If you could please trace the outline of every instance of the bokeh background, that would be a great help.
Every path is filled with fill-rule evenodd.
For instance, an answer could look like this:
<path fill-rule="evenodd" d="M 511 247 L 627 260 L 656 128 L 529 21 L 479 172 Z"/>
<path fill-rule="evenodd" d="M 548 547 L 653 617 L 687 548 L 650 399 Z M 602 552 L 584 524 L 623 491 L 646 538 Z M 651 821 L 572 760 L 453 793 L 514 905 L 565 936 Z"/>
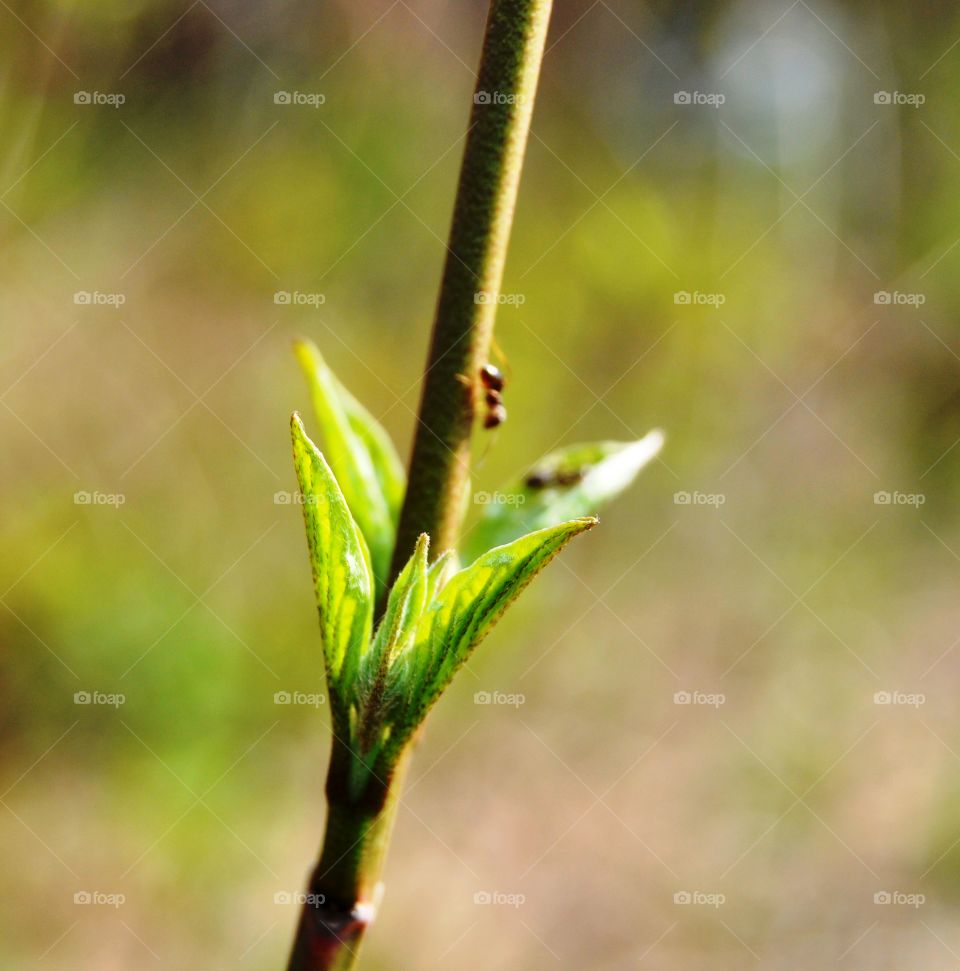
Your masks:
<path fill-rule="evenodd" d="M 539 581 L 497 629 L 431 717 L 399 816 L 381 915 L 364 951 L 365 968 L 954 968 L 960 966 L 960 646 L 958 490 L 960 459 L 960 119 L 960 13 L 953 4 L 782 2 L 652 3 L 576 0 L 555 11 L 504 288 L 523 297 L 498 315 L 511 421 L 477 445 L 476 488 L 492 490 L 558 444 L 668 432 L 664 456 Z M 300 511 L 273 498 L 294 488 L 286 419 L 309 402 L 289 349 L 294 335 L 308 334 L 407 454 L 485 14 L 474 0 L 340 0 L 328 2 L 10 0 L 0 6 L 0 230 L 2 237 L 0 668 L 2 891 L 0 962 L 4 968 L 281 968 L 287 955 L 300 891 L 322 835 L 327 719 L 323 704 L 276 705 L 275 692 L 323 693 L 320 653 Z M 523 696 L 514 704 L 476 705 L 477 691 Z"/>

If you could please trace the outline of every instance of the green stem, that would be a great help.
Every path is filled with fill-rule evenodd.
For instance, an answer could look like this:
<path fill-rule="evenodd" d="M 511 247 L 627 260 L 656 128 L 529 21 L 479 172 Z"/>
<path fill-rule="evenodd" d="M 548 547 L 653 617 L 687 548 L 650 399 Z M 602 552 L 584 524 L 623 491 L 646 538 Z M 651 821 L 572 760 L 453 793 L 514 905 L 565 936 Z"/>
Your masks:
<path fill-rule="evenodd" d="M 488 357 L 507 248 L 551 8 L 553 0 L 492 0 L 489 14 L 443 274 L 392 571 L 394 579 L 414 549 L 419 533 L 429 533 L 433 557 L 457 545 L 469 479 L 470 438 L 480 392 L 478 374 Z M 350 798 L 345 782 L 352 754 L 335 738 L 327 782 L 328 816 L 321 858 L 311 878 L 288 971 L 347 971 L 355 966 L 358 947 L 373 916 L 386 850 L 412 745 L 408 745 L 389 778 L 380 777 L 359 800 Z"/>
<path fill-rule="evenodd" d="M 469 480 L 470 435 L 480 393 L 478 371 L 488 360 L 496 308 L 544 47 L 552 0 L 494 0 L 491 6 L 464 155 L 412 453 L 408 487 L 400 519 L 392 569 L 394 578 L 410 556 L 420 532 L 430 534 L 432 558 L 457 545 Z"/>
<path fill-rule="evenodd" d="M 289 964 L 289 971 L 346 971 L 354 967 L 364 934 L 374 917 L 380 894 L 380 881 L 388 845 L 399 803 L 399 795 L 412 749 L 408 747 L 388 778 L 378 778 L 361 799 L 351 799 L 347 793 L 346 778 L 351 757 L 349 750 L 335 739 L 327 783 L 328 812 L 323 846 L 320 859 L 311 875 Z"/>

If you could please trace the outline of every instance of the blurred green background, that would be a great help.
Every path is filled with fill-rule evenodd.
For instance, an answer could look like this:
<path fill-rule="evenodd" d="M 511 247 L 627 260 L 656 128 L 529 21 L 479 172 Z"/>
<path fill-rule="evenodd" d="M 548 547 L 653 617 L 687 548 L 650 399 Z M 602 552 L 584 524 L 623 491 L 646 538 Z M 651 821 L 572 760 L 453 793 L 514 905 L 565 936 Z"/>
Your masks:
<path fill-rule="evenodd" d="M 668 432 L 663 459 L 544 575 L 494 633 L 431 717 L 398 819 L 382 913 L 365 949 L 364 968 L 954 968 L 960 965 L 960 762 L 957 472 L 960 465 L 960 191 L 960 12 L 949 4 L 576 2 L 555 11 L 504 288 L 525 299 L 498 314 L 511 421 L 477 443 L 476 488 L 494 489 L 558 444 Z M 320 3 L 13 0 L 0 8 L 0 229 L 3 233 L 0 583 L 3 876 L 0 963 L 4 968 L 281 968 L 288 952 L 300 891 L 322 835 L 327 726 L 323 704 L 275 704 L 276 692 L 323 693 L 320 651 L 300 511 L 273 498 L 294 488 L 287 429 L 289 411 L 309 405 L 289 344 L 306 333 L 407 453 L 486 10 L 480 1 L 360 0 Z M 477 705 L 475 692 L 523 695 L 522 705 Z"/>

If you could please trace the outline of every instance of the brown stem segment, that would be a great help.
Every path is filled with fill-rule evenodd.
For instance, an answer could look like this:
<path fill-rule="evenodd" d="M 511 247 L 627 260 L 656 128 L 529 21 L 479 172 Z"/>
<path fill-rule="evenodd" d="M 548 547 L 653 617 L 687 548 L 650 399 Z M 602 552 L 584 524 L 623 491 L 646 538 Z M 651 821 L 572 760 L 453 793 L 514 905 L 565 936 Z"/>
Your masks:
<path fill-rule="evenodd" d="M 410 556 L 420 532 L 431 535 L 431 558 L 457 545 L 469 478 L 469 444 L 479 391 L 478 372 L 488 359 L 496 309 L 551 8 L 551 0 L 492 0 L 456 200 L 410 466 L 409 483 L 400 519 L 391 577 L 395 577 Z"/>

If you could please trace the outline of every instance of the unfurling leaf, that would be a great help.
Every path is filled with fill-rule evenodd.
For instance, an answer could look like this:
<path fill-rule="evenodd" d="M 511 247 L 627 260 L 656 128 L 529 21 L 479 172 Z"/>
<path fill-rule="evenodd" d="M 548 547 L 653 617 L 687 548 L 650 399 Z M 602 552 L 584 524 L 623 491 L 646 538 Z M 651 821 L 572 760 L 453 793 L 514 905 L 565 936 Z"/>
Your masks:
<path fill-rule="evenodd" d="M 429 589 L 427 556 L 429 547 L 429 536 L 421 533 L 412 557 L 398 576 L 391 590 L 385 614 L 379 624 L 370 651 L 363 656 L 358 682 L 357 699 L 361 736 L 370 731 L 369 727 L 381 717 L 388 669 L 395 656 L 412 641 L 419 620 L 428 601 Z"/>
<path fill-rule="evenodd" d="M 440 555 L 430 566 L 428 573 L 428 603 L 433 601 L 435 597 L 445 585 L 449 578 L 458 571 L 458 558 L 454 550 L 447 550 Z"/>
<path fill-rule="evenodd" d="M 390 735 L 393 716 L 400 700 L 390 688 L 390 667 L 399 653 L 411 644 L 420 618 L 428 602 L 430 584 L 427 556 L 430 542 L 427 534 L 421 534 L 412 556 L 393 584 L 384 616 L 380 621 L 370 649 L 362 657 L 358 676 L 351 700 L 352 705 L 350 739 L 354 758 L 350 768 L 349 784 L 352 795 L 357 796 L 364 788 Z"/>
<path fill-rule="evenodd" d="M 461 666 L 503 613 L 542 568 L 576 535 L 593 527 L 597 519 L 581 518 L 532 533 L 507 545 L 490 550 L 469 566 L 453 575 L 427 606 L 419 621 L 413 643 L 400 652 L 389 669 L 387 692 L 395 701 L 394 726 L 389 741 L 391 751 L 399 751 Z"/>
<path fill-rule="evenodd" d="M 392 440 L 384 428 L 360 402 L 334 377 L 334 383 L 338 390 L 352 430 L 367 449 L 385 501 L 395 528 L 398 522 L 406 488 L 406 473 Z"/>
<path fill-rule="evenodd" d="M 368 545 L 378 596 L 386 582 L 395 539 L 397 522 L 405 488 L 404 472 L 396 451 L 386 432 L 366 409 L 343 387 L 330 370 L 315 344 L 307 340 L 297 340 L 294 345 L 296 354 L 308 382 L 316 418 L 321 428 L 330 466 L 342 488 L 347 504 Z"/>
<path fill-rule="evenodd" d="M 308 437 L 298 415 L 294 414 L 291 421 L 294 461 L 303 499 L 303 509 L 321 631 L 328 684 L 341 715 L 349 706 L 351 691 L 362 655 L 367 651 L 372 626 L 373 594 L 369 553 L 335 477 L 322 454 Z"/>
<path fill-rule="evenodd" d="M 581 516 L 593 515 L 630 485 L 640 470 L 658 454 L 664 442 L 663 434 L 656 429 L 634 443 L 605 442 L 568 447 L 551 453 L 537 462 L 525 478 L 504 488 L 496 495 L 506 497 L 509 502 L 492 502 L 486 506 L 483 516 L 465 538 L 464 561 L 470 562 L 491 547 L 507 543 L 526 533 Z"/>

